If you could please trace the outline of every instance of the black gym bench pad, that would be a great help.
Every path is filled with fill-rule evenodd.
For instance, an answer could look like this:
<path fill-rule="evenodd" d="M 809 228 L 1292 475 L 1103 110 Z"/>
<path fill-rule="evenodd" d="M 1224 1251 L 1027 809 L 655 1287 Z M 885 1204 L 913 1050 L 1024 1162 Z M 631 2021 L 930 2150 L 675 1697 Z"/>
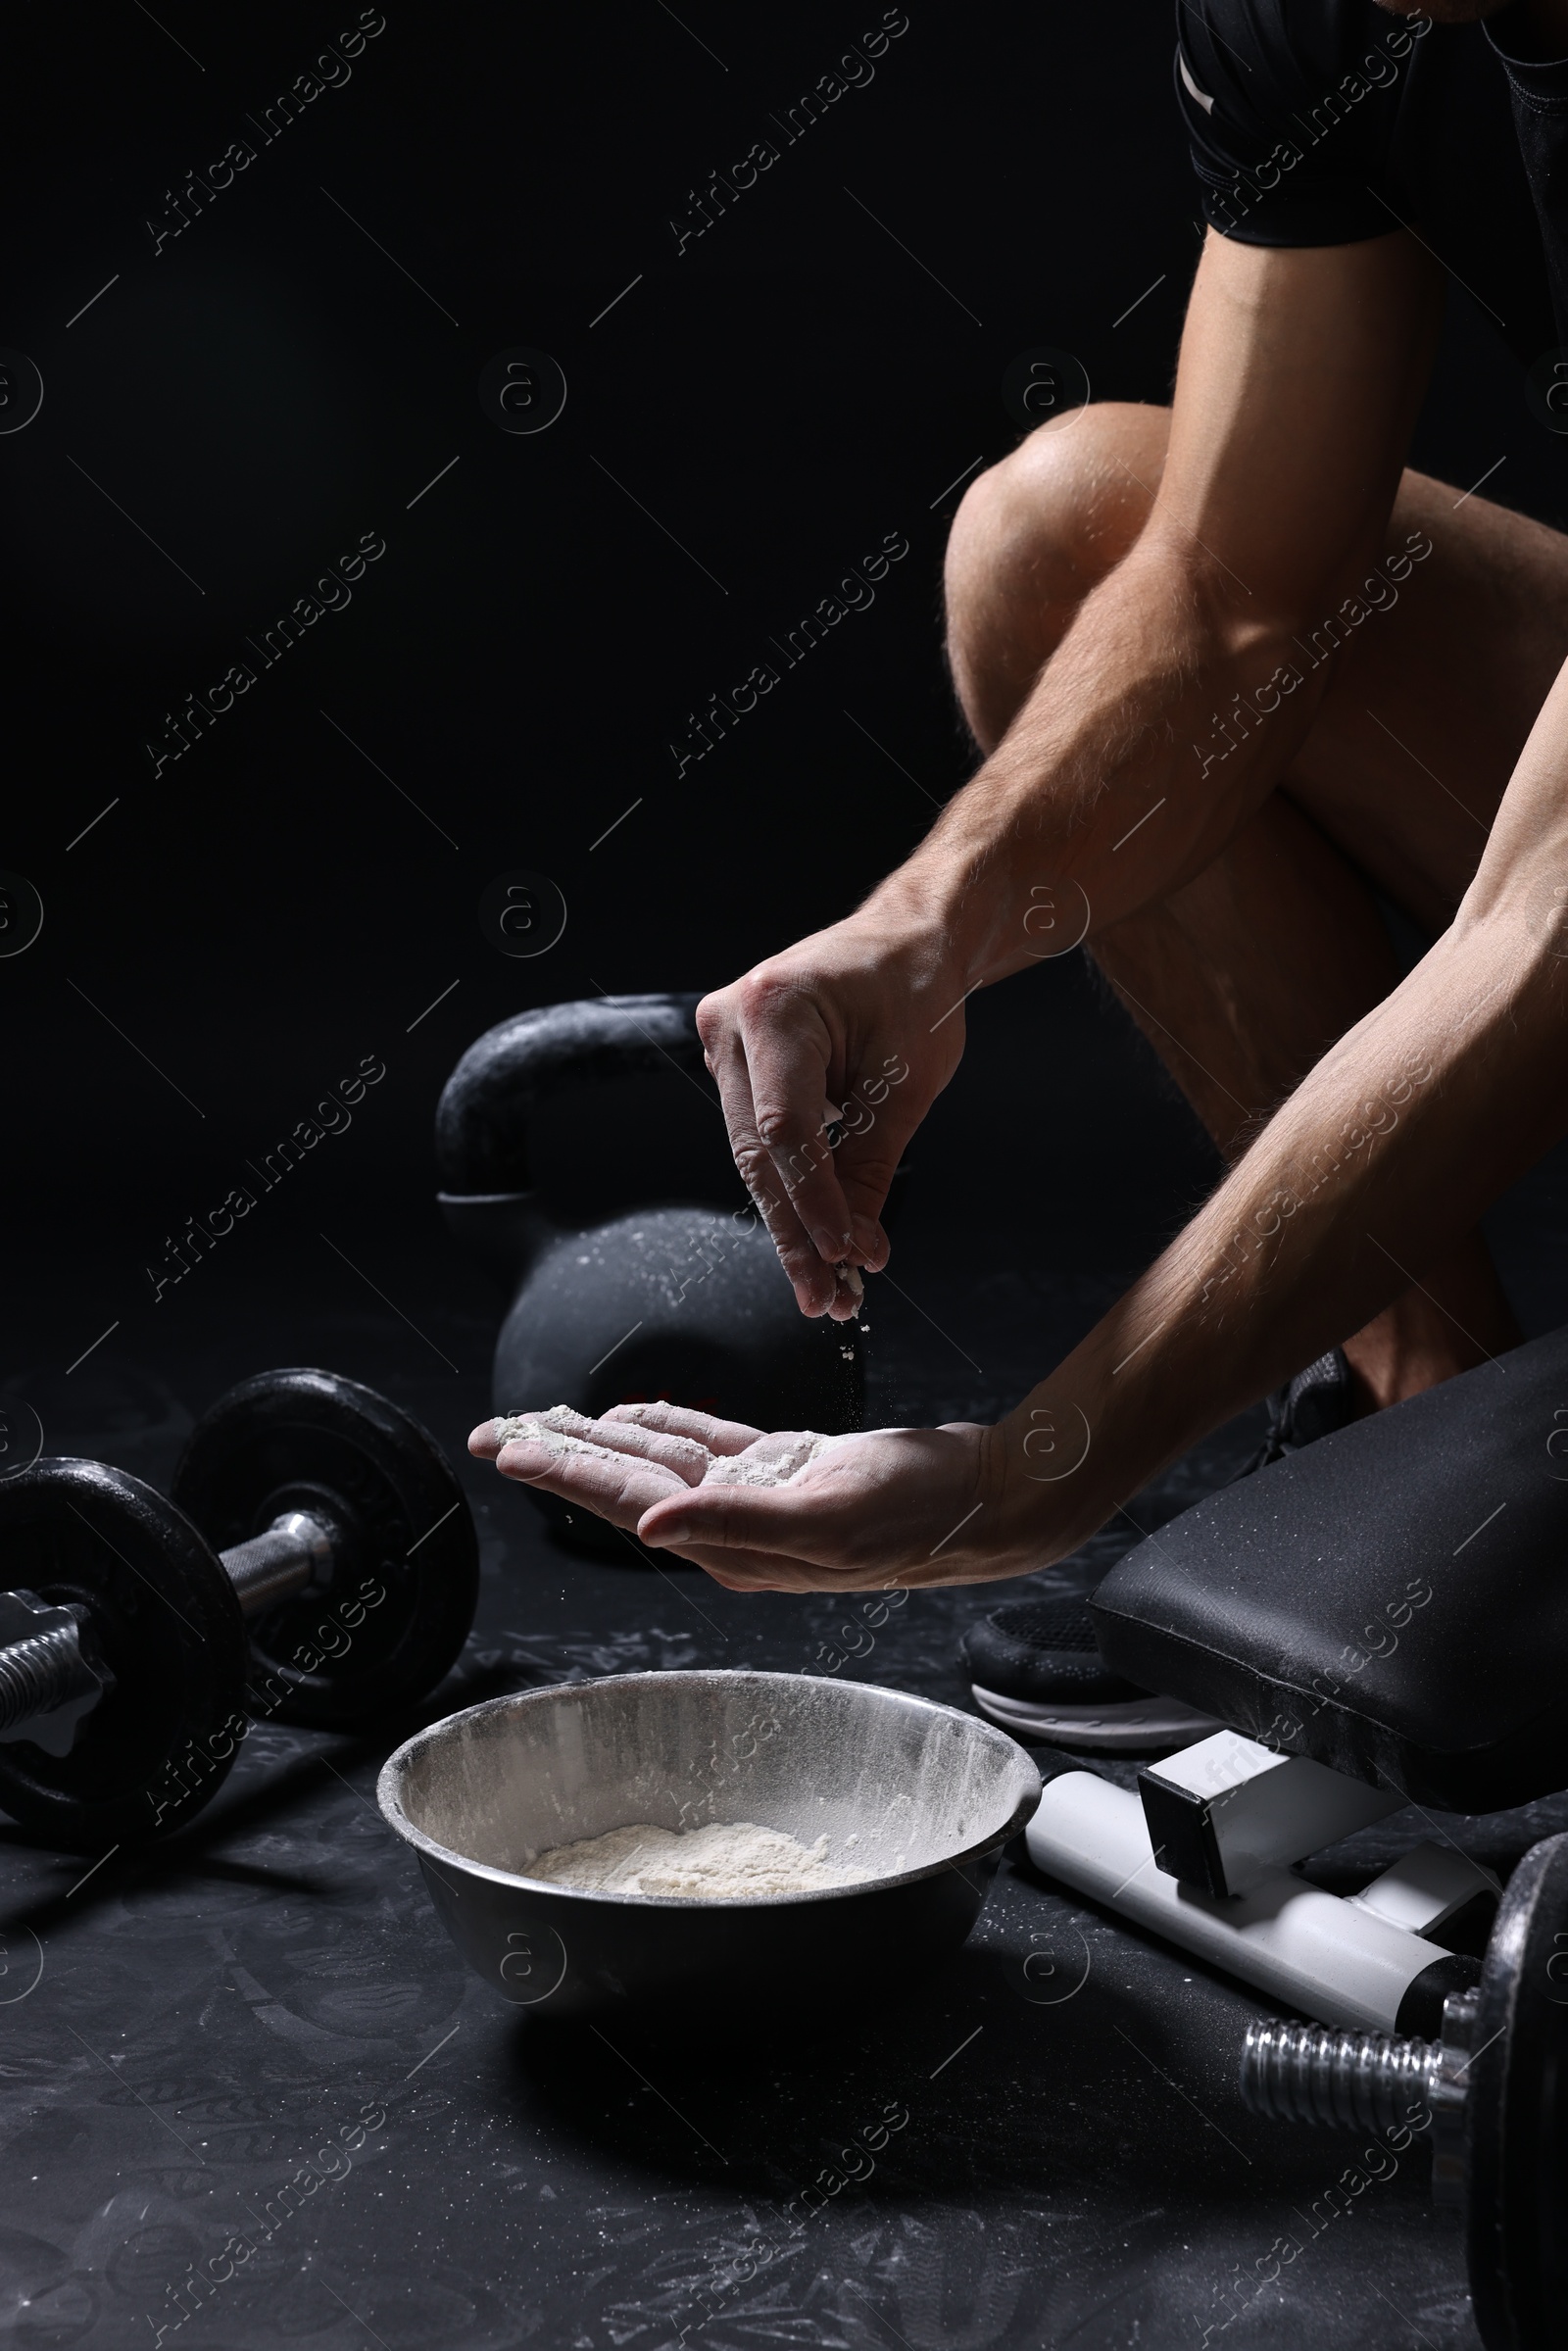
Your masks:
<path fill-rule="evenodd" d="M 1416 1802 L 1471 1813 L 1499 1810 L 1568 1785 L 1568 1327 L 1338 1432 L 1204 1499 L 1133 1549 L 1102 1581 L 1092 1600 L 1103 1657 L 1112 1671 L 1221 1718 L 1256 1740 L 1399 1790 Z"/>

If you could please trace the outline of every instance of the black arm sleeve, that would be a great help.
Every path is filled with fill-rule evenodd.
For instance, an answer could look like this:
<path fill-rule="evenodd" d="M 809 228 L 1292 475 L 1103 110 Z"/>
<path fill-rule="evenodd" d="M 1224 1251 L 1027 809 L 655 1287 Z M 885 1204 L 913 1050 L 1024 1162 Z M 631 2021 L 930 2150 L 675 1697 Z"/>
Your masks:
<path fill-rule="evenodd" d="M 1216 229 L 1241 241 L 1275 246 L 1318 246 L 1351 242 L 1386 234 L 1398 223 L 1384 195 L 1397 122 L 1430 23 L 1390 17 L 1364 0 L 1319 0 L 1315 7 L 1288 7 L 1285 0 L 1178 0 L 1175 79 L 1207 219 Z"/>
<path fill-rule="evenodd" d="M 1506 55 L 1507 22 L 1511 12 L 1485 28 L 1506 74 L 1515 129 L 1539 223 L 1559 331 L 1568 319 L 1568 60 L 1544 63 L 1522 62 Z"/>

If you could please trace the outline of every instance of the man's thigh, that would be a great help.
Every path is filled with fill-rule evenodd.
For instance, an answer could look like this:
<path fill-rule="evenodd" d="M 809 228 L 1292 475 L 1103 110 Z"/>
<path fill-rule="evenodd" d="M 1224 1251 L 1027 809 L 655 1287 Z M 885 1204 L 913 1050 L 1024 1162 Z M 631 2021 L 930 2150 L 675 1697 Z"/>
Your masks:
<path fill-rule="evenodd" d="M 1386 893 L 1431 930 L 1445 926 L 1475 870 L 1502 791 L 1550 685 L 1568 653 L 1568 536 L 1407 469 L 1396 501 L 1382 573 L 1335 623 L 1334 674 L 1313 726 L 1283 787 Z M 1302 664 L 1332 642 L 1326 613 L 1323 626 L 1302 640 Z M 1418 555 L 1402 581 L 1395 577 L 1405 554 Z"/>
<path fill-rule="evenodd" d="M 1402 478 L 1379 573 L 1357 602 L 1306 624 L 1299 668 L 1329 657 L 1334 672 L 1316 720 L 1282 786 L 1359 867 L 1430 930 L 1444 928 L 1471 877 L 1513 764 L 1568 649 L 1568 536 L 1407 469 Z M 999 741 L 1087 595 L 1129 550 L 1148 516 L 1163 466 L 1170 412 L 1152 406 L 1105 402 L 1039 431 L 977 482 L 956 515 L 947 558 L 951 661 L 965 714 L 985 751 Z"/>

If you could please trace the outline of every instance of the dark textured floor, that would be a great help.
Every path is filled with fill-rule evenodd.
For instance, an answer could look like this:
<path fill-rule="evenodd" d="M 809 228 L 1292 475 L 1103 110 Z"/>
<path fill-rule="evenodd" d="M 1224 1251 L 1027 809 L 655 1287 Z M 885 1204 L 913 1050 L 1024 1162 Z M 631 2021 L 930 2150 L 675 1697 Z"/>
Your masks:
<path fill-rule="evenodd" d="M 1358 2142 L 1270 2127 L 1243 2113 L 1233 2084 L 1251 1999 L 1005 1861 L 976 1935 L 942 1977 L 906 1983 L 895 1951 L 879 1994 L 826 2007 L 816 2026 L 733 2040 L 550 2027 L 510 2010 L 461 1963 L 371 1799 L 377 1764 L 414 1721 L 368 1740 L 259 1727 L 211 1809 L 169 1845 L 88 1867 L 5 1832 L 0 2059 L 4 2080 L 0 2328 L 20 2345 L 270 2347 L 285 2341 L 494 2351 L 525 2343 L 644 2351 L 679 2344 L 968 2351 L 1132 2345 L 1189 2351 L 1210 2340 L 1457 2351 L 1473 2342 L 1457 2229 L 1432 2208 L 1419 2145 L 1340 2210 L 1324 2200 Z M 173 1315 L 139 1315 L 66 1381 L 61 1333 L 93 1318 L 65 1247 L 38 1240 L 18 1292 L 49 1450 L 93 1452 L 159 1481 L 196 1412 L 231 1380 L 271 1362 L 320 1362 L 371 1383 L 419 1415 L 464 1466 L 483 1543 L 483 1600 L 468 1655 L 419 1719 L 528 1683 L 651 1667 L 744 1664 L 808 1672 L 852 1646 L 851 1672 L 963 1705 L 954 1636 L 996 1592 L 922 1592 L 879 1631 L 830 1600 L 728 1595 L 694 1570 L 586 1564 L 550 1547 L 528 1498 L 466 1461 L 462 1440 L 484 1408 L 495 1303 L 425 1220 L 366 1230 L 356 1255 L 397 1308 L 315 1263 L 307 1219 L 295 1238 L 191 1280 Z M 1079 1267 L 1049 1164 L 1019 1222 L 953 1268 L 941 1237 L 965 1220 L 962 1095 L 943 1114 L 900 1257 L 906 1301 L 879 1293 L 871 1332 L 876 1419 L 998 1409 L 1083 1329 L 1152 1238 L 1129 1224 L 1124 1253 L 1101 1225 L 1095 1273 Z M 1134 1506 L 1147 1525 L 1225 1477 L 1250 1445 L 1251 1420 L 1221 1433 Z M 1449 1830 L 1502 1865 L 1568 1812 L 1559 1804 Z M 1127 1174 L 1128 1215 L 1168 1217 L 1201 1166 L 1175 1153 L 1151 1205 Z M 859 2173 L 797 2234 L 781 2209 L 822 2174 Z M 1088 1583 L 1132 1534 L 1111 1529 L 1055 1579 Z M 1517 1249 L 1552 1262 L 1548 1214 L 1523 1203 Z M 1360 1840 L 1365 1863 L 1427 1832 L 1405 1815 Z M 197 2266 L 220 2277 L 191 2317 L 174 2292 Z M 304 2199 L 286 2219 L 265 2217 L 290 2180 Z"/>

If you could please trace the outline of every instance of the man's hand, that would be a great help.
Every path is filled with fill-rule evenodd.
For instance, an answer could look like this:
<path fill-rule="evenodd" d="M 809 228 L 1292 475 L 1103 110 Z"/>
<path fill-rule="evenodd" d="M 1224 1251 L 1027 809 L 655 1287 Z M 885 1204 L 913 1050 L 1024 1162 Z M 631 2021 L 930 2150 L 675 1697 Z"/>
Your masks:
<path fill-rule="evenodd" d="M 856 1309 L 855 1290 L 833 1271 L 841 1263 L 880 1270 L 890 1253 L 880 1219 L 889 1185 L 910 1136 L 953 1075 L 962 1052 L 964 982 L 938 936 L 865 910 L 767 960 L 698 1005 L 697 1020 L 709 1065 L 718 1084 L 737 1165 L 767 1225 L 804 1313 L 845 1319 Z"/>
<path fill-rule="evenodd" d="M 976 1423 L 880 1431 L 840 1439 L 778 1486 L 701 1482 L 716 1458 L 762 1466 L 800 1448 L 799 1432 L 764 1433 L 672 1405 L 619 1406 L 557 1452 L 548 1443 L 514 1439 L 503 1445 L 496 1422 L 485 1423 L 469 1438 L 469 1449 L 520 1482 L 536 1485 L 635 1533 L 649 1546 L 676 1551 L 731 1590 L 839 1591 L 965 1583 L 1018 1574 L 1047 1562 L 1039 1533 L 1025 1533 L 1017 1506 L 1006 1497 L 999 1431 Z M 1062 1535 L 1063 1549 L 1079 1540 L 1077 1526 Z"/>

